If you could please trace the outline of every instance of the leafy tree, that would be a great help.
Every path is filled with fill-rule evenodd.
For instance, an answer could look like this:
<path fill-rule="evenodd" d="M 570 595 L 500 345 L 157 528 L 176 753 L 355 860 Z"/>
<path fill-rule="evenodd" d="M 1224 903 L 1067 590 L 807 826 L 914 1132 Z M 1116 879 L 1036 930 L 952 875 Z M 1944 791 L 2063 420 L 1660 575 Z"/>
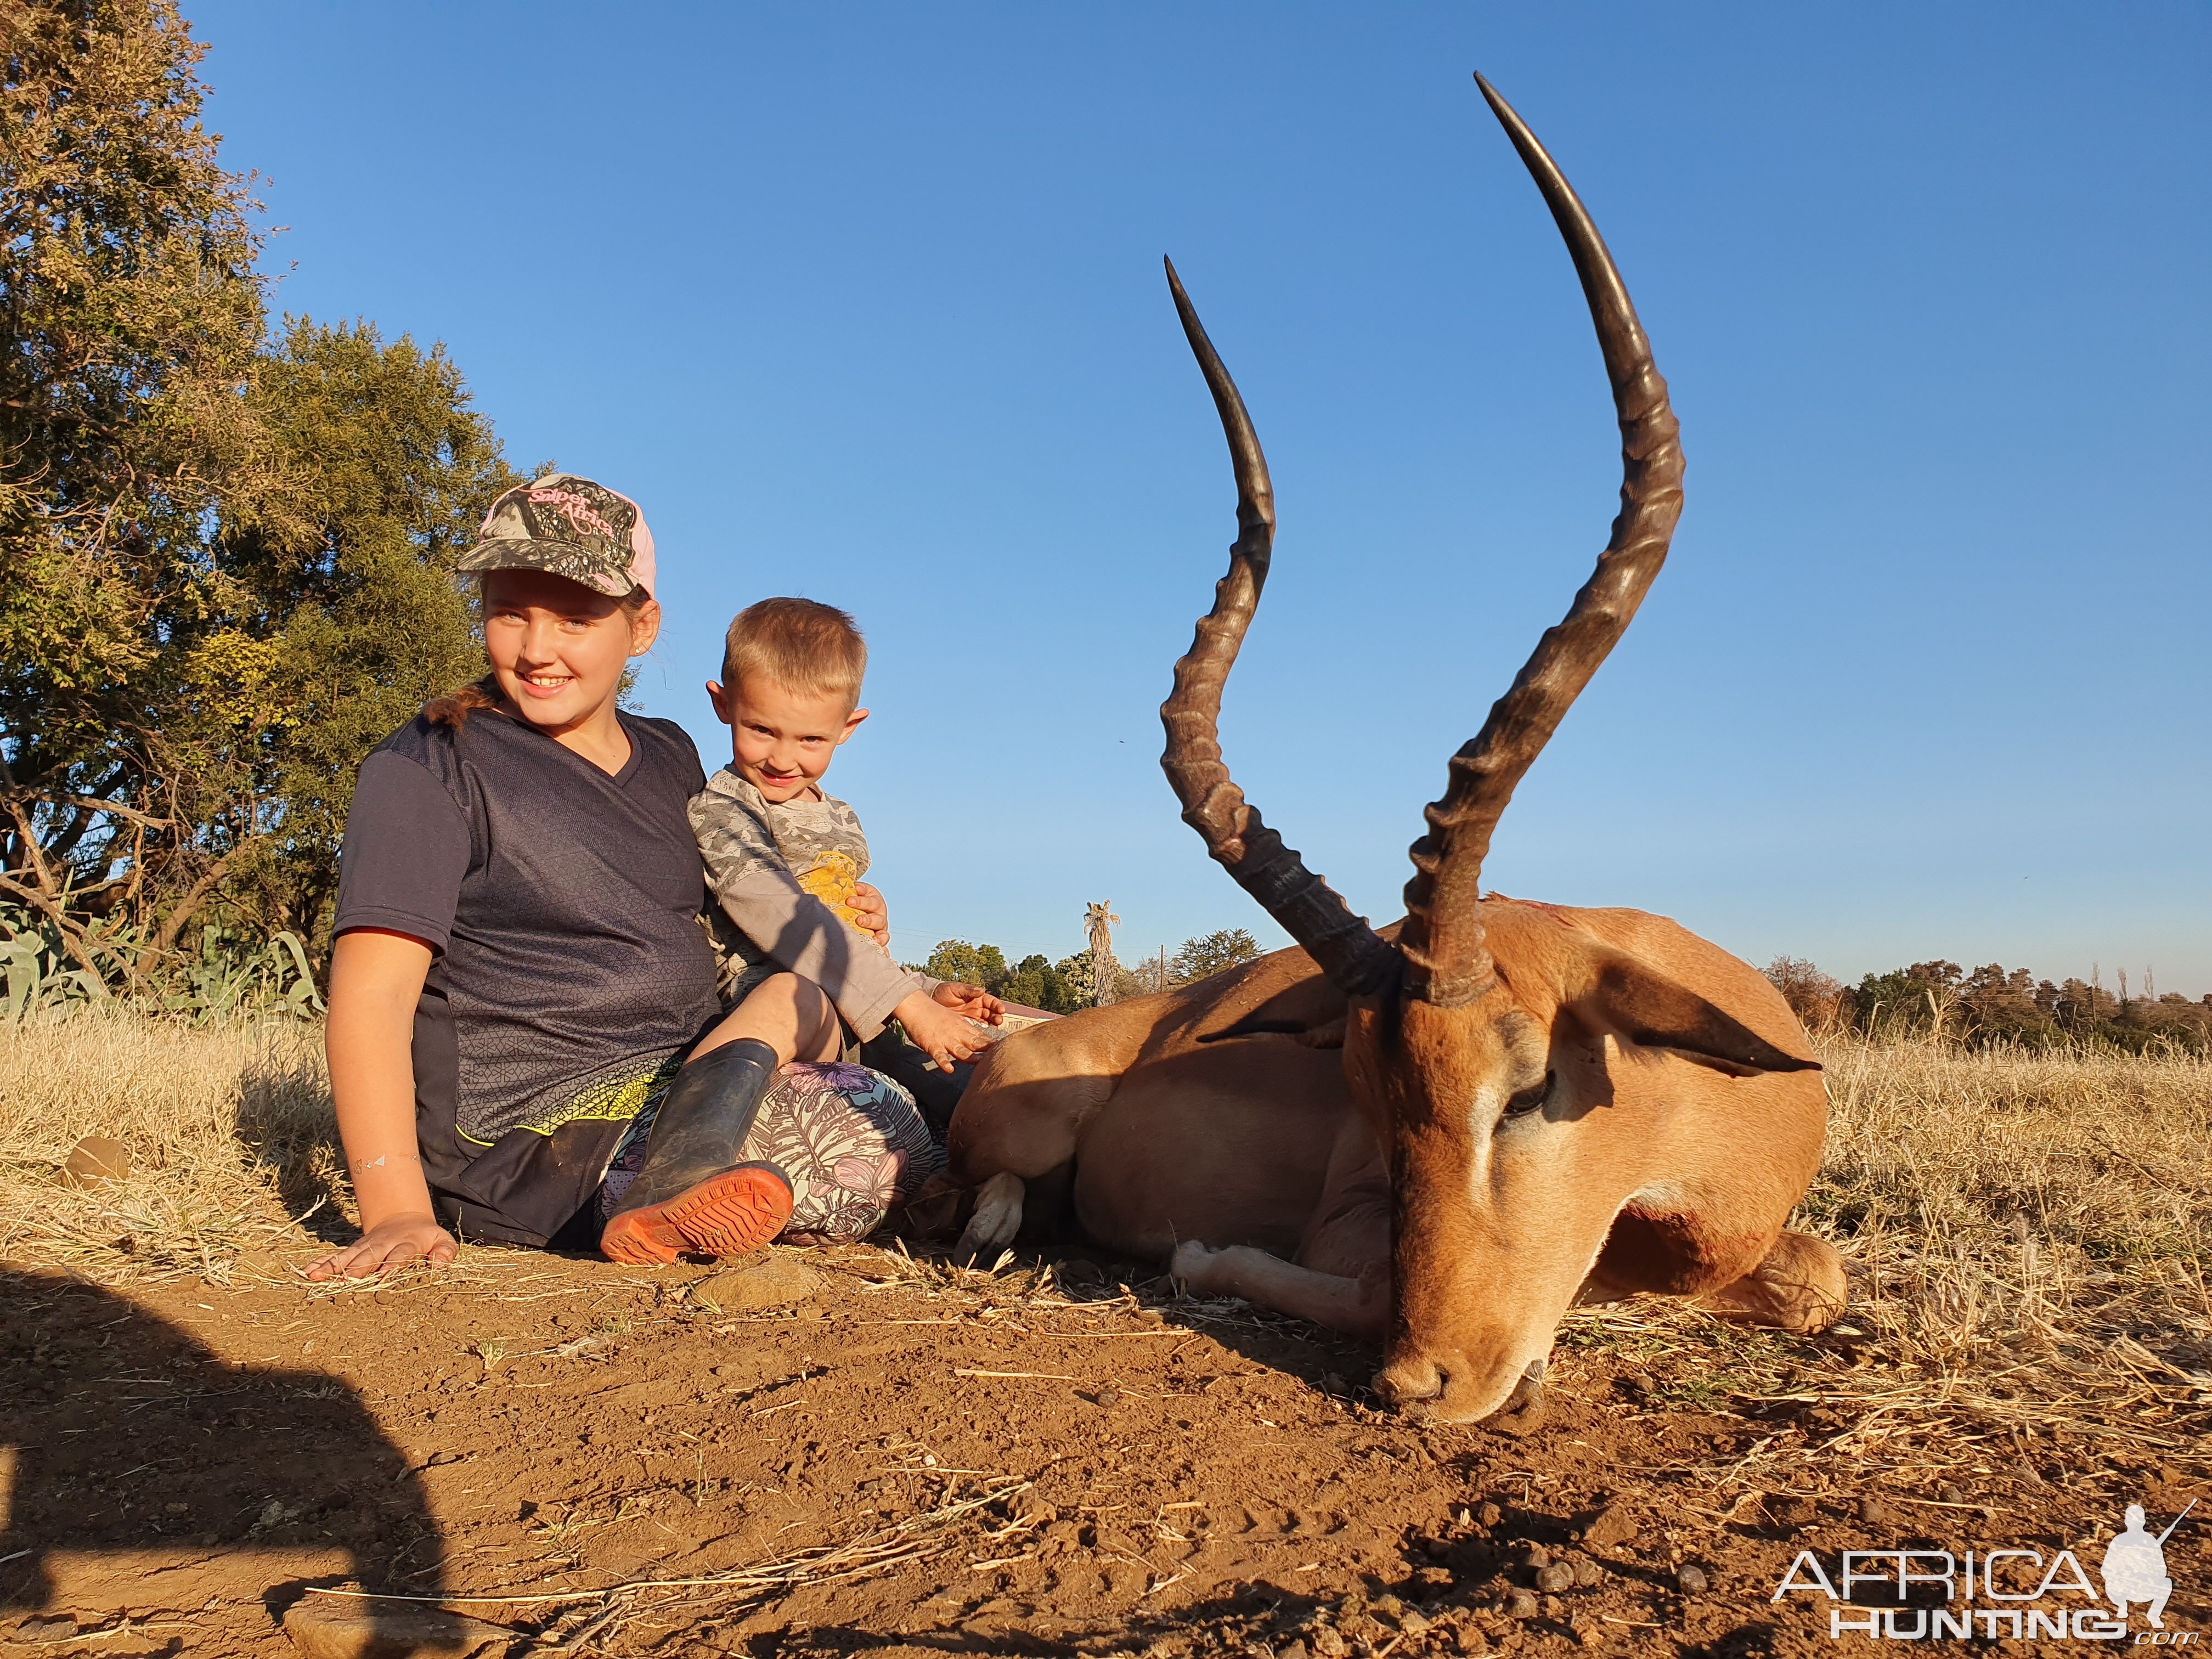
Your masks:
<path fill-rule="evenodd" d="M 1053 965 L 1042 955 L 1030 955 L 1017 965 L 994 993 L 1008 1000 L 1053 1013 L 1067 1014 L 1091 1005 L 1092 994 L 1087 976 L 1088 952 L 1084 952 L 1079 963 L 1073 957 Z"/>
<path fill-rule="evenodd" d="M 1974 969 L 1964 978 L 1960 999 L 1968 1035 L 1985 1040 L 2039 1040 L 2051 1034 L 2052 1021 L 2038 1005 L 2033 976 L 2027 969 L 2009 970 L 1992 963 Z"/>
<path fill-rule="evenodd" d="M 1117 963 L 1115 976 L 1115 1002 L 1124 1002 L 1156 993 L 1164 988 L 1160 967 L 1157 959 L 1147 959 L 1132 967 Z"/>
<path fill-rule="evenodd" d="M 993 992 L 1006 1000 L 1043 1009 L 1058 988 L 1051 977 L 1051 967 L 1046 957 L 1034 953 L 1012 967 Z"/>
<path fill-rule="evenodd" d="M 1006 980 L 1008 970 L 1002 951 L 997 945 L 977 945 L 963 940 L 952 939 L 940 942 L 924 965 L 924 971 L 938 979 L 977 985 L 997 995 L 997 986 Z"/>
<path fill-rule="evenodd" d="M 164 951 L 212 903 L 240 926 L 312 933 L 327 919 L 339 836 L 358 759 L 430 694 L 478 672 L 468 611 L 450 570 L 493 494 L 513 478 L 443 352 L 383 342 L 368 325 L 326 328 L 300 319 L 268 341 L 246 180 L 223 170 L 201 121 L 200 46 L 167 0 L 0 0 L 9 49 L 0 73 L 0 896 L 31 906 L 79 965 L 136 971 L 121 940 Z"/>
<path fill-rule="evenodd" d="M 1960 1000 L 1963 971 L 1955 963 L 1935 961 L 1864 976 L 1852 994 L 1857 1024 L 1869 1031 L 1945 1031 Z"/>
<path fill-rule="evenodd" d="M 1060 983 L 1061 1000 L 1050 1006 L 1053 1012 L 1066 1014 L 1096 1005 L 1096 975 L 1092 953 L 1087 947 L 1054 963 L 1053 973 Z"/>
<path fill-rule="evenodd" d="M 1818 1031 L 1833 1024 L 1840 1016 L 1846 991 L 1841 981 L 1822 971 L 1809 960 L 1778 955 L 1764 971 L 1802 1022 L 1808 1028 Z"/>
<path fill-rule="evenodd" d="M 1093 998 L 1089 952 L 1085 950 L 1054 965 L 1040 954 L 1024 957 L 994 991 L 1000 997 L 1049 1012 L 1068 1014 L 1091 1006 Z"/>
<path fill-rule="evenodd" d="M 110 878 L 117 843 L 178 838 L 146 755 L 149 708 L 174 695 L 179 667 L 172 634 L 196 621 L 219 574 L 204 545 L 204 526 L 233 478 L 252 489 L 260 457 L 245 397 L 264 318 L 246 182 L 223 170 L 198 118 L 204 91 L 193 71 L 204 53 L 168 0 L 3 0 L 8 49 L 0 75 L 0 785 L 7 798 L 4 890 L 60 926 L 73 954 L 89 965 L 82 923 L 64 916 L 74 888 Z"/>
<path fill-rule="evenodd" d="M 178 714 L 173 747 L 196 796 L 186 812 L 209 829 L 203 850 L 234 866 L 234 893 L 255 895 L 257 911 L 308 932 L 334 896 L 337 848 L 360 758 L 430 696 L 481 674 L 483 658 L 453 568 L 496 494 L 517 481 L 443 349 L 420 349 L 407 337 L 386 345 L 368 324 L 324 327 L 297 319 L 258 367 L 252 396 L 287 484 L 256 511 L 226 520 L 216 547 L 228 604 L 195 632 L 187 667 L 191 697 Z"/>
<path fill-rule="evenodd" d="M 2046 981 L 2037 988 L 2039 1006 L 2062 1029 L 2073 1035 L 2086 1035 L 2118 1016 L 2118 1000 L 2110 994 L 2081 979 L 2070 976 L 2057 986 Z"/>
<path fill-rule="evenodd" d="M 1258 957 L 1261 952 L 1257 941 L 1247 929 L 1235 927 L 1187 939 L 1172 957 L 1168 969 L 1170 984 L 1188 984 Z"/>

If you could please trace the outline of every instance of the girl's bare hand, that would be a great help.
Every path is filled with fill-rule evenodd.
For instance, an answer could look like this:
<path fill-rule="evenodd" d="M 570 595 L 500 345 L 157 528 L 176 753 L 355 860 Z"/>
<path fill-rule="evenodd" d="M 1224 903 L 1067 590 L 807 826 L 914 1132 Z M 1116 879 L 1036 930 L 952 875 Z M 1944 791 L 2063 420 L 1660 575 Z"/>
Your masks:
<path fill-rule="evenodd" d="M 403 1215 L 387 1218 L 367 1232 L 358 1243 L 320 1259 L 307 1269 L 307 1278 L 319 1281 L 337 1277 L 367 1278 L 412 1261 L 424 1260 L 434 1266 L 454 1261 L 459 1249 L 454 1238 L 429 1215 Z"/>

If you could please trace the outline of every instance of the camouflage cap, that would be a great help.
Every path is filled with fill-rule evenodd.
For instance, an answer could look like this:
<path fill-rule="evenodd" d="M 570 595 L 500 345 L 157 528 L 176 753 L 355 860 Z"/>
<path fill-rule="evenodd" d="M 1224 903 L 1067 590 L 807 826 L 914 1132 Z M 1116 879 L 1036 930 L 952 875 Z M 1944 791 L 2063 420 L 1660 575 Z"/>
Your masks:
<path fill-rule="evenodd" d="M 464 573 L 508 568 L 538 569 L 570 580 L 619 599 L 641 588 L 651 596 L 656 582 L 653 539 L 636 502 L 592 480 L 556 471 L 506 491 L 495 501 L 482 526 L 478 543 L 458 562 L 457 569 Z"/>

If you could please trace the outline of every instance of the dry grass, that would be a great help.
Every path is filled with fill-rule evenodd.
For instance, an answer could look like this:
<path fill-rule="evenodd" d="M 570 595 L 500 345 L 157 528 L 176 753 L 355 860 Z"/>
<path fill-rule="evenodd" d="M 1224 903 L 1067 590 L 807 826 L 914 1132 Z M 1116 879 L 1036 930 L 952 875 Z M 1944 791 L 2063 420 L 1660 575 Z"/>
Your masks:
<path fill-rule="evenodd" d="M 1956 1050 L 1925 1042 L 1872 1043 L 1842 1038 L 1823 1045 L 1832 1100 L 1830 1154 L 1803 1212 L 1844 1254 L 1854 1274 L 1855 1320 L 1877 1338 L 1892 1409 L 1936 1425 L 1951 1411 L 1978 1422 L 2159 1451 L 2201 1450 L 2212 1401 L 2212 1305 L 2206 1258 L 2212 1254 L 2212 1060 L 2177 1051 L 2160 1055 Z"/>
<path fill-rule="evenodd" d="M 2212 1308 L 2206 1258 L 2212 1255 L 2212 1061 L 2182 1053 L 1964 1051 L 1929 1042 L 1829 1038 L 1820 1044 L 1832 1105 L 1825 1166 L 1794 1222 L 1835 1243 L 1852 1275 L 1852 1305 L 1837 1330 L 1817 1340 L 1721 1325 L 1684 1304 L 1652 1299 L 1571 1314 L 1561 1336 L 1567 1347 L 1607 1351 L 1644 1369 L 1658 1398 L 1751 1415 L 1810 1411 L 1814 1457 L 1762 1455 L 1726 1472 L 1715 1492 L 1816 1485 L 1845 1456 L 1857 1476 L 1915 1481 L 1994 1467 L 2039 1482 L 2101 1461 L 2122 1468 L 2159 1458 L 2201 1459 L 2212 1435 Z"/>
<path fill-rule="evenodd" d="M 2095 1414 L 2124 1437 L 2150 1447 L 2171 1444 L 2212 1402 L 2212 1298 L 2206 1292 L 2212 1233 L 2212 1060 L 2183 1054 L 1966 1053 L 1923 1043 L 1825 1042 L 1832 1108 L 1829 1158 L 1799 1222 L 1832 1239 L 1851 1265 L 1855 1302 L 1843 1341 L 1819 1345 L 1722 1328 L 1676 1304 L 1577 1311 L 1562 1335 L 1571 1346 L 1616 1348 L 1648 1360 L 1665 1387 L 1670 1352 L 1709 1362 L 1681 1369 L 1698 1403 L 1812 1395 L 1871 1405 L 1887 1424 L 1963 1413 L 2021 1425 Z M 241 1254 L 305 1244 L 298 1218 L 346 1211 L 316 1027 L 290 1019 L 198 1027 L 96 1011 L 0 1027 L 0 1260 L 58 1266 L 107 1284 L 191 1272 L 225 1283 Z M 129 1145 L 135 1172 L 115 1186 L 78 1191 L 59 1181 L 60 1164 L 78 1138 L 97 1133 Z M 887 1277 L 960 1288 L 989 1279 L 886 1250 L 875 1255 Z M 1716 1345 L 1731 1352 L 1729 1366 L 1710 1364 Z"/>
<path fill-rule="evenodd" d="M 34 1014 L 18 1024 L 0 1024 L 0 1261 L 66 1267 L 106 1284 L 191 1272 L 224 1283 L 240 1253 L 306 1240 L 295 1218 L 331 1206 L 343 1192 L 319 1026 L 288 1018 L 198 1026 L 94 1008 L 64 1015 Z M 64 1182 L 62 1163 L 86 1135 L 112 1136 L 129 1147 L 133 1168 L 128 1179 L 83 1190 Z"/>
<path fill-rule="evenodd" d="M 2087 1056 L 2007 1050 L 1966 1054 L 1931 1044 L 1837 1041 L 1825 1046 L 1832 1102 L 1831 1152 L 1804 1211 L 1852 1259 L 1867 1317 L 1910 1340 L 1924 1363 L 1948 1369 L 1991 1360 L 1993 1349 L 2047 1346 L 2069 1356 L 2146 1346 L 2212 1387 L 2212 1297 L 2207 1297 L 2206 1255 L 2212 1253 L 2212 1059 L 2178 1053 L 2150 1059 L 2110 1052 Z"/>

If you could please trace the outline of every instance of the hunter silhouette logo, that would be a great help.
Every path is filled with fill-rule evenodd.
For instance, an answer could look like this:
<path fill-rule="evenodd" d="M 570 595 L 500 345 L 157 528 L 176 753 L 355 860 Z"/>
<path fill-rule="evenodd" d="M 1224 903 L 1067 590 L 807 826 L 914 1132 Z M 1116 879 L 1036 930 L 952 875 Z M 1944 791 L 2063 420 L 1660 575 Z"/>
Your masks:
<path fill-rule="evenodd" d="M 2126 1508 L 2124 1530 L 2111 1540 L 2103 1557 L 2101 1573 L 2107 1599 L 2115 1605 L 2119 1617 L 2125 1620 L 2130 1602 L 2147 1602 L 2146 1615 L 2152 1628 L 2163 1630 L 2162 1612 L 2173 1588 L 2163 1557 L 2163 1544 L 2195 1505 L 2194 1498 L 2155 1539 L 2145 1533 L 2145 1510 L 2139 1504 Z"/>
<path fill-rule="evenodd" d="M 1845 1550 L 1839 1554 L 1833 1577 L 1814 1551 L 1802 1550 L 1779 1580 L 1771 1601 L 1805 1592 L 1826 1597 L 1831 1639 L 1856 1633 L 1877 1640 L 1923 1640 L 1942 1638 L 2125 1640 L 2130 1636 L 2130 1607 L 2141 1605 L 2150 1629 L 2133 1634 L 2136 1645 L 2194 1646 L 2197 1632 L 2166 1632 L 2162 1614 L 2173 1589 L 2162 1547 L 2197 1504 L 2193 1498 L 2161 1533 L 2148 1534 L 2142 1505 L 2126 1506 L 2124 1529 L 2109 1540 L 2101 1559 L 2102 1596 L 2074 1551 L 2063 1548 L 2050 1558 L 2033 1547 L 1970 1548 L 1961 1555 L 1939 1549 Z"/>

